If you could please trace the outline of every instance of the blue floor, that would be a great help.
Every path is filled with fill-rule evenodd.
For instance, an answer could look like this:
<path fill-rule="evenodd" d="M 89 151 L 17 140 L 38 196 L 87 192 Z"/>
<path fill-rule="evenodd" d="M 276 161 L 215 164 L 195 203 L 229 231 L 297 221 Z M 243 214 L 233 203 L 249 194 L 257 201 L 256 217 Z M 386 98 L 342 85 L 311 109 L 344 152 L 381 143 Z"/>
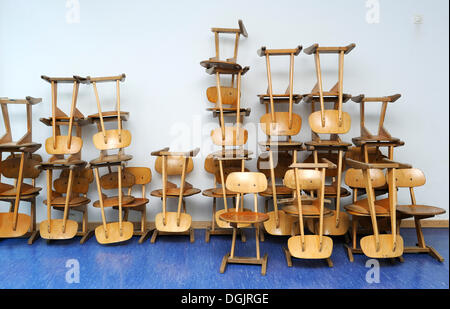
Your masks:
<path fill-rule="evenodd" d="M 27 244 L 25 239 L 0 239 L 0 288 L 195 288 L 244 288 L 269 289 L 314 288 L 449 288 L 449 229 L 425 229 L 424 233 L 427 243 L 435 248 L 446 259 L 442 264 L 427 254 L 407 254 L 404 263 L 380 260 L 380 283 L 366 283 L 366 274 L 369 269 L 364 266 L 368 258 L 362 255 L 355 255 L 355 261 L 350 263 L 345 252 L 342 239 L 335 238 L 332 259 L 335 267 L 329 269 L 323 260 L 293 260 L 293 267 L 287 267 L 282 247 L 287 241 L 286 237 L 267 236 L 265 242 L 261 243 L 261 252 L 269 254 L 267 276 L 260 276 L 260 266 L 229 264 L 224 274 L 219 273 L 222 257 L 230 250 L 231 236 L 212 236 L 209 245 L 204 240 L 204 230 L 195 230 L 196 242 L 190 244 L 187 236 L 159 236 L 155 244 L 151 244 L 148 240 L 140 246 L 136 237 L 126 243 L 110 246 L 104 246 L 97 243 L 94 236 L 83 245 L 79 245 L 79 238 L 67 241 L 54 241 L 49 244 L 40 238 L 31 246 Z M 255 250 L 254 231 L 246 230 L 247 243 L 237 242 L 236 256 L 254 255 Z M 66 262 L 70 259 L 78 259 L 80 271 L 80 283 L 66 283 Z M 415 231 L 411 229 L 401 229 L 406 246 L 415 244 Z"/>

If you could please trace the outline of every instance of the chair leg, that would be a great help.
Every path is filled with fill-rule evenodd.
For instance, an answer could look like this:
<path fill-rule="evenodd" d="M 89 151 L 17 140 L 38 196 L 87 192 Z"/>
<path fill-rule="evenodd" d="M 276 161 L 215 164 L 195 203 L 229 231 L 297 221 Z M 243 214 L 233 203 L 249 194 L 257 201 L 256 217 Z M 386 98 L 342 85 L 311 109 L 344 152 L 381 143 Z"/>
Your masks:
<path fill-rule="evenodd" d="M 153 232 L 152 236 L 150 240 L 150 243 L 153 243 L 151 244 L 155 243 L 157 235 L 158 235 L 158 231 L 156 228 Z"/>

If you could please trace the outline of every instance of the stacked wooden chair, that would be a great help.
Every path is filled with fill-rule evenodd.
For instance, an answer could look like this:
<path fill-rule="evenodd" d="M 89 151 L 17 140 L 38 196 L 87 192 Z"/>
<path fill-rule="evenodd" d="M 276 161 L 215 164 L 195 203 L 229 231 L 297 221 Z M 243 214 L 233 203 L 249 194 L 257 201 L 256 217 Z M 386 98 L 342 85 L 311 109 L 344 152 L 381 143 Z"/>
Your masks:
<path fill-rule="evenodd" d="M 331 258 L 333 247 L 333 240 L 329 237 L 324 235 L 324 218 L 332 214 L 331 210 L 324 207 L 325 197 L 325 183 L 326 169 L 331 168 L 336 168 L 336 165 L 327 159 L 322 159 L 323 163 L 294 163 L 289 167 L 293 168 L 286 172 L 284 179 L 284 184 L 295 191 L 296 199 L 291 205 L 287 205 L 283 207 L 283 211 L 288 214 L 298 218 L 298 224 L 299 232 L 289 238 L 288 243 L 288 248 L 283 248 L 288 266 L 292 267 L 292 257 L 303 259 L 325 259 L 329 267 L 333 266 Z M 319 226 L 315 231 L 314 235 L 305 235 L 305 224 L 304 222 L 305 218 L 319 220 Z M 309 204 L 303 203 L 301 196 L 301 191 L 315 191 L 315 197 Z"/>
<path fill-rule="evenodd" d="M 123 129 L 122 121 L 127 119 L 128 113 L 121 113 L 120 96 L 120 82 L 125 81 L 125 74 L 115 76 L 99 77 L 87 77 L 83 83 L 92 85 L 97 103 L 98 114 L 89 116 L 90 120 L 97 124 L 98 132 L 93 137 L 94 146 L 100 151 L 100 156 L 94 159 L 89 162 L 90 166 L 94 171 L 99 200 L 93 204 L 101 207 L 102 225 L 96 227 L 95 232 L 97 241 L 102 244 L 108 244 L 121 242 L 129 240 L 134 234 L 134 226 L 132 222 L 125 221 L 123 217 L 124 205 L 134 202 L 134 197 L 130 195 L 123 195 L 123 188 L 132 186 L 134 183 L 134 175 L 124 172 L 125 163 L 133 158 L 131 155 L 126 155 L 124 149 L 131 144 L 131 135 L 130 131 Z M 111 112 L 107 112 L 103 115 L 97 87 L 97 83 L 115 83 L 116 87 L 116 109 Z M 118 222 L 106 222 L 105 207 L 117 207 L 119 211 Z M 102 193 L 102 186 L 105 188 L 105 182 L 108 182 L 106 189 L 117 189 L 117 195 L 108 197 Z M 99 168 L 107 168 L 108 172 L 104 182 L 100 179 Z M 114 129 L 105 129 L 105 119 L 110 122 L 118 124 Z M 118 150 L 115 154 L 107 153 L 112 150 Z M 118 169 L 116 173 L 112 171 L 113 167 Z"/>
<path fill-rule="evenodd" d="M 187 212 L 185 198 L 198 194 L 202 191 L 194 187 L 186 181 L 186 175 L 193 171 L 194 166 L 192 158 L 196 156 L 200 150 L 199 148 L 186 152 L 170 152 L 168 147 L 151 153 L 152 156 L 156 156 L 155 169 L 158 173 L 162 175 L 163 188 L 152 191 L 151 195 L 162 199 L 162 212 L 157 214 L 155 218 L 155 229 L 151 238 L 151 243 L 155 243 L 157 235 L 188 235 L 192 244 L 195 240 L 192 225 L 192 218 Z M 167 211 L 167 198 L 178 198 L 177 211 L 173 212 Z M 168 180 L 168 176 L 181 176 L 180 187 Z"/>
<path fill-rule="evenodd" d="M 304 143 L 313 154 L 304 161 L 318 163 L 321 158 L 326 158 L 336 163 L 337 167 L 336 171 L 328 171 L 327 176 L 332 177 L 332 183 L 325 186 L 325 197 L 335 199 L 335 210 L 331 210 L 333 215 L 326 218 L 324 222 L 324 233 L 327 235 L 346 235 L 349 227 L 349 219 L 347 214 L 341 211 L 341 197 L 348 196 L 349 192 L 345 188 L 341 187 L 343 166 L 343 160 L 345 152 L 351 144 L 346 142 L 342 141 L 339 135 L 347 133 L 350 129 L 351 123 L 351 119 L 349 114 L 343 111 L 343 105 L 351 96 L 343 92 L 344 64 L 344 56 L 351 52 L 354 48 L 356 44 L 352 44 L 342 47 L 323 47 L 315 44 L 303 50 L 307 55 L 314 55 L 317 83 L 309 94 L 305 95 L 303 99 L 305 103 L 311 104 L 311 113 L 309 117 L 309 123 L 311 130 L 312 140 Z M 337 54 L 339 57 L 338 81 L 328 92 L 323 90 L 322 81 L 322 71 L 320 61 L 320 54 Z M 333 103 L 333 109 L 325 109 L 325 103 Z M 331 138 L 327 139 L 321 138 L 319 134 L 329 134 Z M 316 103 L 320 103 L 320 110 L 316 111 Z M 310 220 L 308 225 L 312 230 L 314 225 Z"/>
<path fill-rule="evenodd" d="M 298 55 L 302 50 L 302 46 L 292 49 L 268 49 L 264 46 L 257 52 L 260 57 L 265 57 L 266 63 L 268 86 L 266 94 L 258 95 L 260 102 L 266 106 L 266 114 L 260 118 L 261 127 L 263 131 L 267 136 L 267 140 L 259 143 L 265 153 L 261 154 L 258 160 L 258 170 L 270 176 L 270 185 L 265 191 L 258 193 L 266 199 L 265 210 L 270 219 L 264 222 L 265 231 L 272 235 L 291 235 L 292 231 L 293 217 L 288 215 L 282 210 L 278 209 L 278 198 L 287 198 L 292 197 L 293 190 L 283 185 L 277 185 L 276 180 L 284 177 L 289 165 L 297 162 L 297 152 L 304 149 L 303 142 L 293 141 L 292 137 L 300 133 L 302 121 L 301 117 L 293 112 L 293 104 L 301 102 L 302 96 L 294 93 L 293 89 L 294 85 L 294 57 Z M 270 61 L 270 56 L 289 56 L 289 81 L 288 86 L 284 94 L 274 93 L 272 83 L 272 75 Z M 275 111 L 275 106 L 279 109 L 282 103 L 288 103 L 288 112 Z M 269 197 L 273 200 L 274 210 L 270 212 L 268 210 L 268 201 Z M 274 162 L 274 152 L 276 155 L 276 165 Z M 279 140 L 280 137 L 285 137 L 287 140 Z"/>
<path fill-rule="evenodd" d="M 216 169 L 212 172 L 215 176 L 215 187 L 203 191 L 203 195 L 213 198 L 213 218 L 211 223 L 211 227 L 207 229 L 205 237 L 206 241 L 209 241 L 211 235 L 222 235 L 232 233 L 230 224 L 220 219 L 220 214 L 229 210 L 227 198 L 233 198 L 235 194 L 226 189 L 225 183 L 228 176 L 231 172 L 241 171 L 245 172 L 245 161 L 250 159 L 251 153 L 245 149 L 245 144 L 247 143 L 248 131 L 242 128 L 243 116 L 248 116 L 250 113 L 250 109 L 241 108 L 241 78 L 249 69 L 249 67 L 243 67 L 237 63 L 237 59 L 239 39 L 241 35 L 247 38 L 247 32 L 241 20 L 239 20 L 237 29 L 219 28 L 213 28 L 212 30 L 215 34 L 215 39 L 216 55 L 208 60 L 200 62 L 201 66 L 205 67 L 207 73 L 216 76 L 216 86 L 207 89 L 207 97 L 210 102 L 215 103 L 215 107 L 207 109 L 213 111 L 213 117 L 218 117 L 220 127 L 211 132 L 211 137 L 214 145 L 222 147 L 221 149 L 208 156 L 206 164 L 212 169 Z M 233 57 L 225 60 L 220 59 L 219 33 L 235 34 L 235 38 L 234 53 Z M 221 79 L 222 75 L 230 76 L 231 80 L 230 86 L 222 86 Z M 235 117 L 234 126 L 226 126 L 224 116 Z M 216 198 L 222 198 L 224 202 L 224 208 L 220 210 L 216 211 Z M 242 240 L 245 241 L 245 237 L 242 233 Z M 220 181 L 220 189 L 216 186 Z M 242 199 L 241 207 L 243 207 L 243 196 Z"/>
<path fill-rule="evenodd" d="M 81 244 L 89 237 L 90 231 L 86 228 L 87 212 L 87 207 L 85 207 L 90 201 L 85 195 L 89 181 L 85 182 L 81 176 L 86 166 L 87 162 L 81 159 L 81 151 L 83 143 L 81 132 L 81 127 L 87 122 L 84 116 L 76 107 L 78 97 L 79 85 L 84 79 L 80 77 L 52 77 L 42 76 L 42 79 L 51 84 L 52 102 L 52 117 L 39 119 L 45 124 L 52 127 L 52 136 L 46 140 L 45 144 L 47 153 L 51 155 L 48 161 L 40 164 L 40 168 L 46 171 L 47 198 L 45 202 L 47 209 L 47 220 L 40 222 L 40 236 L 45 239 L 52 240 L 71 239 L 77 235 L 82 236 Z M 70 114 L 68 115 L 58 108 L 58 94 L 57 89 L 59 84 L 72 84 L 73 88 Z M 78 222 L 73 220 L 68 220 L 69 212 L 73 208 L 83 212 L 83 227 L 79 233 Z M 63 219 L 52 219 L 52 209 L 63 210 Z M 52 188 L 53 180 L 53 172 L 60 169 L 61 173 L 59 180 L 55 180 L 55 195 Z M 68 127 L 67 131 L 67 135 L 63 135 L 61 131 L 62 127 Z M 72 135 L 74 126 L 76 127 L 75 136 Z"/>
<path fill-rule="evenodd" d="M 41 171 L 35 168 L 42 160 L 41 156 L 34 154 L 42 145 L 32 141 L 32 106 L 43 101 L 39 98 L 27 97 L 24 99 L 11 99 L 1 97 L 0 102 L 6 132 L 0 139 L 0 201 L 6 202 L 10 204 L 9 211 L 5 213 L 0 213 L 0 238 L 28 237 L 28 244 L 32 244 L 38 235 L 36 228 L 36 197 L 42 189 L 35 186 L 35 180 L 39 175 Z M 17 141 L 12 141 L 12 133 L 8 109 L 9 104 L 17 104 L 26 106 L 27 123 L 27 131 L 25 135 Z M 19 212 L 19 207 L 21 202 L 30 202 L 30 215 Z M 1 176 L 14 180 L 14 185 L 7 183 L 1 182 Z M 3 152 L 11 153 L 8 157 L 3 160 Z M 31 185 L 23 181 L 27 178 L 31 180 Z"/>
<path fill-rule="evenodd" d="M 261 275 L 266 274 L 268 256 L 266 253 L 262 258 L 260 253 L 259 236 L 260 224 L 270 219 L 267 214 L 258 212 L 258 207 L 257 194 L 267 189 L 267 179 L 263 173 L 245 172 L 233 172 L 227 177 L 226 184 L 226 189 L 236 192 L 236 196 L 237 204 L 234 210 L 229 210 L 219 215 L 220 219 L 230 224 L 233 229 L 231 251 L 224 256 L 222 262 L 220 269 L 220 273 L 224 273 L 228 263 L 251 264 L 261 265 Z M 241 224 L 249 225 L 253 225 L 255 229 L 256 241 L 256 257 L 240 257 L 235 255 L 236 237 Z M 252 194 L 254 202 L 253 211 L 243 210 L 239 207 L 239 202 L 243 194 Z"/>

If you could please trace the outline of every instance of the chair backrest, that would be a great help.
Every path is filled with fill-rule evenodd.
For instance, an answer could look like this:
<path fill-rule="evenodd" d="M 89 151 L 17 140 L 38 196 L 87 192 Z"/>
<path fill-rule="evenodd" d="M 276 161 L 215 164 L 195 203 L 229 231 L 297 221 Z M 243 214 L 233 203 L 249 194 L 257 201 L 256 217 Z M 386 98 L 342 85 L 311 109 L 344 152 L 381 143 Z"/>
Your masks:
<path fill-rule="evenodd" d="M 122 129 L 120 136 L 118 128 L 113 130 L 104 130 L 105 135 L 104 137 L 103 132 L 96 133 L 93 137 L 93 142 L 95 147 L 100 150 L 105 150 L 118 149 L 128 147 L 131 143 L 131 135 L 130 131 Z"/>
<path fill-rule="evenodd" d="M 92 169 L 88 168 L 85 168 L 81 170 L 74 170 L 73 172 L 72 193 L 83 194 L 88 194 L 89 186 L 92 182 L 94 178 Z M 61 173 L 59 178 L 54 181 L 53 186 L 56 192 L 62 194 L 67 193 L 68 180 L 69 176 L 69 170 L 63 170 Z"/>
<path fill-rule="evenodd" d="M 166 156 L 166 163 L 167 169 L 166 167 L 167 174 L 168 176 L 181 175 L 182 173 L 183 167 L 183 163 L 186 158 L 182 156 Z M 155 170 L 160 174 L 162 174 L 162 166 L 163 160 L 162 156 L 158 156 L 155 161 Z M 188 157 L 187 160 L 186 174 L 188 174 L 192 171 L 194 167 L 192 158 Z"/>
<path fill-rule="evenodd" d="M 402 187 L 411 188 L 421 186 L 425 184 L 426 183 L 426 179 L 424 174 L 421 170 L 414 168 L 411 168 L 407 169 L 396 169 L 395 172 L 395 183 L 397 187 Z"/>
<path fill-rule="evenodd" d="M 16 156 L 10 155 L 4 160 L 0 162 L 0 173 L 7 178 L 17 179 L 19 174 L 20 156 Z M 25 157 L 23 171 L 23 178 L 35 179 L 40 176 L 41 170 L 35 167 L 40 164 L 42 160 L 41 156 L 37 154 L 32 154 L 31 158 Z"/>
<path fill-rule="evenodd" d="M 275 178 L 283 178 L 288 170 L 293 161 L 292 155 L 287 152 L 273 152 L 274 162 L 274 172 Z M 257 161 L 257 167 L 258 171 L 265 174 L 267 178 L 271 177 L 269 162 L 269 156 L 263 158 L 260 154 Z"/>
<path fill-rule="evenodd" d="M 118 172 L 110 172 L 110 173 L 103 175 L 100 179 L 100 183 L 102 188 L 108 190 L 113 189 L 117 189 L 119 186 L 119 181 Z M 122 188 L 129 188 L 131 187 L 135 184 L 136 180 L 134 174 L 131 173 L 123 170 L 122 175 L 122 180 L 121 182 Z"/>
<path fill-rule="evenodd" d="M 302 120 L 298 114 L 292 113 L 292 125 L 289 129 L 289 112 L 274 112 L 275 122 L 272 122 L 272 117 L 271 113 L 266 114 L 261 117 L 260 122 L 261 127 L 264 133 L 269 136 L 292 136 L 296 135 L 300 132 L 301 128 Z"/>
<path fill-rule="evenodd" d="M 241 193 L 259 193 L 265 191 L 267 188 L 267 181 L 266 177 L 263 173 L 255 172 L 234 172 L 229 174 L 226 181 L 226 188 L 234 192 Z"/>
<path fill-rule="evenodd" d="M 225 127 L 225 139 L 222 139 L 222 129 L 218 128 L 212 131 L 211 132 L 211 137 L 214 144 L 220 146 L 241 146 L 247 143 L 248 135 L 248 131 L 241 127 Z"/>
<path fill-rule="evenodd" d="M 45 148 L 48 154 L 55 155 L 75 154 L 81 151 L 82 146 L 83 142 L 81 138 L 76 136 L 71 136 L 71 142 L 68 146 L 69 136 L 55 136 L 56 144 L 53 137 L 47 138 L 45 144 Z"/>
<path fill-rule="evenodd" d="M 346 171 L 345 178 L 345 182 L 349 187 L 359 189 L 366 188 L 365 181 L 363 177 L 363 173 L 361 169 L 355 169 L 351 168 Z M 386 181 L 385 177 L 383 173 L 380 169 L 369 169 L 369 171 L 371 182 L 373 188 L 377 188 L 385 185 Z"/>
<path fill-rule="evenodd" d="M 309 124 L 313 132 L 320 134 L 343 134 L 347 133 L 350 129 L 351 125 L 351 118 L 349 114 L 345 112 L 342 112 L 342 123 L 343 124 L 339 125 L 339 110 L 324 110 L 325 126 L 322 125 L 321 111 L 317 111 L 313 113 L 309 116 Z"/>
<path fill-rule="evenodd" d="M 301 190 L 321 190 L 323 186 L 322 181 L 322 172 L 318 170 L 298 169 L 297 172 L 297 181 Z M 286 172 L 284 179 L 284 185 L 291 189 L 296 189 L 295 169 L 291 169 Z"/>
<path fill-rule="evenodd" d="M 146 167 L 126 167 L 124 170 L 125 173 L 129 173 L 135 176 L 135 184 L 138 185 L 142 185 L 147 184 L 151 182 L 152 176 L 151 169 Z"/>
<path fill-rule="evenodd" d="M 233 107 L 237 106 L 238 93 L 237 88 L 233 87 L 226 87 L 220 86 L 221 91 L 222 101 L 221 101 L 223 105 L 229 105 Z M 213 86 L 215 87 L 209 87 L 206 92 L 207 94 L 208 101 L 212 103 L 217 103 L 218 101 L 217 87 Z"/>

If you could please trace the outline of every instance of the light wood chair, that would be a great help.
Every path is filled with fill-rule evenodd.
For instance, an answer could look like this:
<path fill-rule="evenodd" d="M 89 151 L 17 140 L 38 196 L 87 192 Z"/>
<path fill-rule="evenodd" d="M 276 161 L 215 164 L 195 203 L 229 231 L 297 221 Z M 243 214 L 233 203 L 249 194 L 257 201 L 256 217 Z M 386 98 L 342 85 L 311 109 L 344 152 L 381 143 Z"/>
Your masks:
<path fill-rule="evenodd" d="M 39 235 L 36 226 L 36 198 L 39 194 L 42 188 L 36 186 L 36 178 L 38 178 L 40 174 L 40 169 L 34 168 L 42 162 L 42 159 L 39 155 L 35 154 L 26 153 L 22 165 L 22 179 L 31 179 L 31 184 L 23 182 L 21 187 L 19 196 L 20 202 L 30 202 L 30 219 L 31 221 L 29 230 L 22 236 L 28 238 L 28 244 L 32 245 Z M 12 154 L 0 162 L 0 175 L 10 179 L 14 179 L 16 185 L 0 182 L 0 201 L 2 201 L 10 203 L 9 213 L 14 213 L 17 196 L 17 189 L 22 155 Z M 1 231 L 0 238 L 3 238 L 3 233 L 5 233 L 5 227 L 11 224 L 10 221 L 3 217 L 0 230 Z M 0 160 L 2 157 L 2 152 L 0 152 Z M 17 216 L 21 216 L 19 212 Z M 5 219 L 7 222 L 3 223 Z"/>
<path fill-rule="evenodd" d="M 152 176 L 150 168 L 144 167 L 127 167 L 124 169 L 124 173 L 128 173 L 133 175 L 135 180 L 134 185 L 129 187 L 128 190 L 127 196 L 132 196 L 132 189 L 137 186 L 141 186 L 142 198 L 134 197 L 133 201 L 129 203 L 123 204 L 124 216 L 124 220 L 127 221 L 128 219 L 129 211 L 135 211 L 140 212 L 140 229 L 135 229 L 133 235 L 137 236 L 141 236 L 139 239 L 139 244 L 142 244 L 147 238 L 150 235 L 151 229 L 148 228 L 146 224 L 146 215 L 147 205 L 149 200 L 146 196 L 146 185 L 151 182 Z M 115 209 L 118 209 L 117 205 L 112 207 Z"/>
<path fill-rule="evenodd" d="M 211 235 L 232 235 L 232 230 L 230 224 L 224 221 L 219 218 L 220 214 L 227 211 L 225 208 L 217 211 L 217 199 L 223 198 L 223 194 L 220 169 L 219 164 L 222 163 L 223 176 L 225 183 L 229 174 L 233 172 L 238 172 L 242 170 L 242 164 L 240 160 L 215 160 L 213 155 L 209 154 L 205 160 L 204 168 L 207 172 L 214 175 L 214 187 L 212 188 L 203 190 L 202 195 L 213 199 L 211 222 L 211 226 L 205 230 L 205 242 L 209 242 Z M 225 188 L 225 194 L 227 199 L 231 198 L 233 201 L 233 210 L 236 206 L 236 193 Z M 241 229 L 241 241 L 245 243 L 246 239 L 245 234 L 243 229 Z M 250 172 L 246 167 L 243 171 Z M 246 225 L 239 225 L 242 227 Z"/>
<path fill-rule="evenodd" d="M 402 220 L 408 218 L 414 218 L 418 244 L 413 247 L 404 247 L 404 253 L 427 253 L 442 263 L 445 259 L 432 247 L 426 244 L 422 230 L 421 220 L 446 213 L 445 209 L 433 206 L 418 204 L 417 205 L 414 190 L 415 187 L 424 186 L 426 179 L 424 174 L 421 170 L 413 168 L 415 169 L 401 169 L 396 171 L 395 176 L 396 187 L 403 188 L 408 188 L 410 193 L 411 204 L 401 204 L 397 205 L 397 226 L 400 230 L 400 225 Z"/>
<path fill-rule="evenodd" d="M 301 190 L 312 191 L 316 191 L 317 198 L 309 205 L 302 205 L 302 198 L 296 198 L 296 203 L 283 207 L 283 209 L 286 213 L 297 217 L 300 235 L 291 236 L 288 241 L 288 248 L 283 248 L 285 253 L 287 263 L 289 267 L 292 267 L 292 257 L 304 259 L 325 259 L 329 267 L 333 266 L 331 258 L 333 247 L 333 240 L 329 237 L 323 235 L 324 225 L 324 217 L 331 215 L 331 210 L 324 208 L 325 186 L 325 174 L 327 168 L 337 168 L 334 164 L 329 161 L 325 163 L 295 163 L 290 166 L 292 169 L 286 172 L 284 179 L 284 184 L 288 187 L 295 190 L 297 197 L 301 197 Z M 316 235 L 305 235 L 304 226 L 304 218 L 318 218 L 319 222 Z"/>
<path fill-rule="evenodd" d="M 302 96 L 294 93 L 293 89 L 294 85 L 294 57 L 298 55 L 302 49 L 302 45 L 292 49 L 268 49 L 264 46 L 256 52 L 260 57 L 265 57 L 268 85 L 266 94 L 258 95 L 262 104 L 265 104 L 266 110 L 266 114 L 260 118 L 260 123 L 263 131 L 267 136 L 267 140 L 259 143 L 263 151 L 268 152 L 268 165 L 266 164 L 265 169 L 269 172 L 270 182 L 271 186 L 266 191 L 260 194 L 265 195 L 270 191 L 274 207 L 274 210 L 270 212 L 266 211 L 270 218 L 268 221 L 264 222 L 265 231 L 272 235 L 291 235 L 293 220 L 291 216 L 287 216 L 283 211 L 278 209 L 278 196 L 286 198 L 292 195 L 292 190 L 282 185 L 276 185 L 277 178 L 283 178 L 287 168 L 291 163 L 295 163 L 297 159 L 297 151 L 304 150 L 303 143 L 292 140 L 292 137 L 299 134 L 301 128 L 302 120 L 298 114 L 293 113 L 293 104 L 301 101 Z M 284 94 L 273 93 L 272 74 L 270 62 L 270 56 L 289 56 L 289 79 L 288 86 Z M 275 106 L 282 103 L 288 103 L 288 112 L 280 112 L 275 110 Z M 277 156 L 277 167 L 274 163 L 274 151 Z M 263 166 L 259 164 L 258 169 L 262 172 Z M 260 158 L 259 163 L 264 163 Z M 280 137 L 286 139 L 281 141 Z M 275 177 L 277 173 L 279 177 Z"/>
<path fill-rule="evenodd" d="M 155 243 L 157 235 L 189 235 L 191 243 L 195 241 L 193 228 L 191 226 L 192 220 L 191 216 L 187 213 L 186 208 L 185 198 L 200 193 L 201 190 L 193 187 L 192 185 L 185 181 L 186 175 L 190 173 L 194 168 L 192 157 L 196 156 L 200 149 L 198 148 L 188 152 L 170 152 L 168 147 L 151 153 L 152 156 L 157 156 L 155 164 L 155 170 L 162 175 L 163 188 L 152 191 L 151 195 L 162 199 L 162 213 L 158 213 L 155 218 L 155 229 L 151 238 L 151 243 Z M 176 212 L 171 212 L 167 211 L 167 198 L 178 198 L 178 207 Z M 168 176 L 181 176 L 180 186 L 168 181 Z M 184 212 L 180 212 L 182 204 Z"/>
<path fill-rule="evenodd" d="M 231 252 L 226 254 L 223 259 L 220 269 L 220 273 L 224 273 L 228 263 L 249 264 L 256 264 L 262 266 L 261 271 L 262 276 L 266 274 L 268 254 L 265 254 L 261 259 L 259 241 L 259 230 L 260 224 L 268 220 L 269 216 L 266 214 L 258 212 L 257 194 L 266 190 L 267 188 L 267 180 L 264 174 L 260 173 L 244 172 L 234 172 L 229 175 L 226 182 L 226 187 L 227 189 L 237 193 L 236 196 L 237 204 L 235 210 L 231 210 L 220 215 L 220 219 L 224 221 L 229 222 L 233 229 Z M 235 256 L 235 252 L 236 236 L 239 228 L 238 224 L 253 224 L 256 232 L 256 257 L 241 257 Z M 244 194 L 253 194 L 254 204 L 253 211 L 241 211 L 239 207 L 240 195 Z"/>
<path fill-rule="evenodd" d="M 30 237 L 28 243 L 31 244 L 36 237 L 35 228 L 35 197 L 41 189 L 34 186 L 34 179 L 40 174 L 36 171 L 32 170 L 36 162 L 33 158 L 32 154 L 40 148 L 41 144 L 32 142 L 32 106 L 42 101 L 40 98 L 27 97 L 23 100 L 19 99 L 0 98 L 0 104 L 6 132 L 0 139 L 0 155 L 4 152 L 10 152 L 11 156 L 1 164 L 4 166 L 1 173 L 6 173 L 6 177 L 16 179 L 14 186 L 7 184 L 2 184 L 0 178 L 0 200 L 5 200 L 12 203 L 8 213 L 0 213 L 0 238 L 6 238 L 28 236 Z M 12 133 L 8 108 L 10 104 L 18 104 L 26 106 L 27 123 L 27 133 L 17 141 L 12 141 Z M 20 201 L 27 201 L 31 202 L 31 216 L 19 212 Z M 31 186 L 23 183 L 23 178 L 32 178 L 33 182 Z M 15 153 L 20 153 L 20 159 L 15 157 Z M 34 159 L 39 159 L 35 155 Z"/>
<path fill-rule="evenodd" d="M 43 123 L 52 126 L 52 137 L 48 138 L 45 143 L 46 152 L 51 155 L 49 160 L 40 164 L 41 170 L 46 170 L 47 188 L 47 220 L 42 221 L 39 228 L 41 237 L 48 240 L 57 239 L 70 239 L 76 236 L 78 229 L 78 222 L 68 219 L 70 209 L 69 204 L 71 197 L 73 183 L 75 171 L 81 170 L 86 166 L 86 162 L 81 159 L 81 151 L 83 143 L 81 136 L 81 126 L 83 123 L 84 117 L 76 107 L 78 96 L 79 86 L 82 81 L 82 77 L 53 77 L 41 76 L 41 78 L 51 84 L 52 100 L 52 114 L 51 119 L 40 119 Z M 53 170 L 69 170 L 68 182 L 64 205 L 64 210 L 63 219 L 52 219 L 51 214 L 51 210 L 53 174 Z M 58 108 L 58 84 L 73 84 L 71 108 L 69 117 Z M 68 131 L 67 135 L 62 135 L 61 130 L 61 126 L 68 126 Z M 76 136 L 72 136 L 74 124 L 76 127 Z"/>
<path fill-rule="evenodd" d="M 369 149 L 374 148 L 378 149 L 381 147 L 388 147 L 388 157 L 390 160 L 394 160 L 394 148 L 404 145 L 404 142 L 397 138 L 391 136 L 389 132 L 385 129 L 384 124 L 388 104 L 396 102 L 401 96 L 399 93 L 391 96 L 379 97 L 366 97 L 362 94 L 351 98 L 354 102 L 360 104 L 360 136 L 352 139 L 353 143 L 358 147 L 360 147 L 361 153 L 366 163 L 370 163 L 369 158 Z M 365 125 L 365 103 L 375 103 L 373 102 L 382 103 L 378 127 L 378 131 L 376 135 L 371 134 Z"/>
<path fill-rule="evenodd" d="M 348 158 L 345 163 L 350 167 L 361 171 L 361 178 L 355 179 L 355 183 L 350 183 L 350 187 L 355 187 L 357 183 L 363 182 L 366 192 L 367 198 L 368 211 L 371 221 L 373 235 L 363 237 L 360 241 L 360 245 L 363 253 L 370 258 L 401 258 L 404 249 L 403 238 L 397 234 L 397 221 L 396 217 L 397 197 L 396 173 L 400 169 L 411 168 L 410 165 L 400 163 L 385 159 L 383 163 L 367 163 L 356 161 Z M 380 202 L 375 200 L 375 195 L 372 183 L 371 172 L 372 169 L 386 169 L 386 176 L 388 180 L 388 198 L 384 210 L 376 206 Z M 384 234 L 380 234 L 377 218 L 381 215 L 386 215 L 389 219 L 390 223 L 390 233 Z M 351 208 L 347 207 L 347 211 L 364 213 L 367 215 L 367 208 L 363 211 L 363 207 Z M 374 178 L 380 185 L 384 185 L 385 181 L 381 181 L 379 176 Z M 352 260 L 351 253 L 356 253 L 347 247 L 350 260 Z M 353 234 L 353 248 L 355 248 L 355 237 Z M 347 174 L 351 175 L 348 169 Z"/>
<path fill-rule="evenodd" d="M 69 199 L 68 206 L 70 210 L 80 212 L 82 215 L 81 229 L 77 230 L 76 236 L 81 236 L 80 244 L 84 244 L 93 234 L 94 231 L 89 229 L 88 210 L 88 206 L 91 201 L 87 196 L 89 186 L 93 181 L 93 173 L 91 169 L 87 168 L 74 170 L 71 183 L 71 191 L 68 193 L 70 171 L 67 169 L 62 169 L 59 178 L 55 179 L 53 183 L 53 188 L 51 197 L 51 201 L 43 200 L 44 206 L 49 204 L 54 210 L 64 211 L 66 202 L 67 194 L 69 195 Z"/>
<path fill-rule="evenodd" d="M 241 35 L 247 38 L 248 34 L 246 29 L 242 21 L 243 20 L 238 20 L 238 28 L 221 28 L 215 27 L 210 30 L 214 33 L 215 41 L 215 57 L 209 58 L 209 60 L 201 61 L 201 65 L 207 68 L 218 63 L 236 63 L 237 59 L 238 53 L 239 40 Z M 235 36 L 234 48 L 233 57 L 225 60 L 221 60 L 220 53 L 220 34 L 234 34 Z"/>
<path fill-rule="evenodd" d="M 315 44 L 303 50 L 307 55 L 314 55 L 317 81 L 310 94 L 305 95 L 303 99 L 305 103 L 311 103 L 311 107 L 312 111 L 309 117 L 309 123 L 311 130 L 312 140 L 304 143 L 308 149 L 313 152 L 314 163 L 319 163 L 320 152 L 331 152 L 337 154 L 337 173 L 335 181 L 330 185 L 327 186 L 328 196 L 335 199 L 335 209 L 332 216 L 325 219 L 324 224 L 327 235 L 345 235 L 349 227 L 349 220 L 347 214 L 341 211 L 341 193 L 346 191 L 341 188 L 343 165 L 343 157 L 345 152 L 351 144 L 346 142 L 342 141 L 339 135 L 347 133 L 350 129 L 351 125 L 351 118 L 349 114 L 343 111 L 343 103 L 349 100 L 351 96 L 343 92 L 344 66 L 344 56 L 351 52 L 355 48 L 355 44 L 341 47 L 323 47 Z M 324 91 L 322 85 L 322 71 L 320 61 L 320 54 L 335 54 L 339 55 L 338 81 L 329 92 Z M 325 109 L 325 102 L 335 103 L 333 109 Z M 319 134 L 329 134 L 331 138 L 327 139 L 321 138 Z M 316 102 L 320 104 L 320 110 L 316 111 L 315 106 Z"/>

